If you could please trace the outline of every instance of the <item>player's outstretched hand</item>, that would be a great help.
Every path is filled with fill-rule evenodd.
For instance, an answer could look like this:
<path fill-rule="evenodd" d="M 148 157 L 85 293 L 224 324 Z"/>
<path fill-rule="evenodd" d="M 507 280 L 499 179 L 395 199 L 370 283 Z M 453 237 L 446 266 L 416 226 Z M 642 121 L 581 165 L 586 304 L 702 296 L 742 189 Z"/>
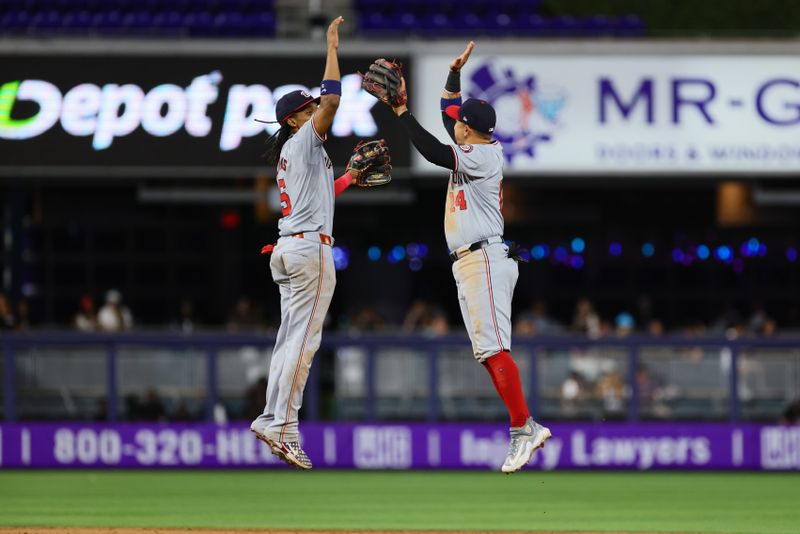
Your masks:
<path fill-rule="evenodd" d="M 332 47 L 338 49 L 339 43 L 339 38 L 338 29 L 341 24 L 344 20 L 342 16 L 338 16 L 337 18 L 332 21 L 327 31 L 327 41 L 328 47 Z"/>
<path fill-rule="evenodd" d="M 469 58 L 475 45 L 474 41 L 470 41 L 466 47 L 463 53 L 452 61 L 449 66 L 451 71 L 460 71 Z"/>

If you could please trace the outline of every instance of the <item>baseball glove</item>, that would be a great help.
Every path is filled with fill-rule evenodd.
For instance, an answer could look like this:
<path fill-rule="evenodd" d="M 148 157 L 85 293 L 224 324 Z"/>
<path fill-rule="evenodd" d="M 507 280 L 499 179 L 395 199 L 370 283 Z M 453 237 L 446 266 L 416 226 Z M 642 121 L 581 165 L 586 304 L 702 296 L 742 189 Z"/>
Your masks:
<path fill-rule="evenodd" d="M 528 263 L 530 258 L 530 251 L 527 249 L 522 247 L 515 242 L 511 242 L 508 246 L 509 246 L 508 257 L 519 263 Z"/>
<path fill-rule="evenodd" d="M 360 175 L 354 182 L 358 187 L 369 187 L 388 184 L 391 180 L 391 160 L 388 147 L 384 139 L 365 142 L 361 142 L 355 147 L 354 152 L 347 165 L 346 171 L 354 170 L 359 171 Z"/>
<path fill-rule="evenodd" d="M 371 94 L 381 101 L 393 107 L 396 107 L 407 103 L 407 95 L 405 89 L 402 85 L 402 65 L 394 61 L 390 61 L 380 57 L 371 64 L 366 74 L 362 74 L 362 88 L 367 92 Z"/>

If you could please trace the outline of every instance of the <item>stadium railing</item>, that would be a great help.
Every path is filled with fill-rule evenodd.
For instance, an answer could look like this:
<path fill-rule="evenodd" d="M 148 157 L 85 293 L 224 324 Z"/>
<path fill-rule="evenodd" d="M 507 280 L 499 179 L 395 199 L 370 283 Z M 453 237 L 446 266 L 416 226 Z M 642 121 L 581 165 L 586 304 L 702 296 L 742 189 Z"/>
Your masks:
<path fill-rule="evenodd" d="M 777 419 L 782 408 L 800 395 L 800 338 L 738 338 L 636 337 L 591 339 L 569 336 L 561 337 L 516 337 L 513 347 L 533 415 L 546 418 L 606 420 L 711 419 L 720 420 Z M 128 403 L 133 396 L 150 389 L 162 396 L 169 417 L 180 411 L 211 421 L 222 404 L 231 418 L 247 418 L 245 389 L 267 374 L 275 334 L 198 333 L 187 335 L 168 333 L 89 334 L 67 332 L 32 332 L 1 336 L 3 419 L 106 419 L 112 421 L 134 418 Z M 354 335 L 326 334 L 309 378 L 302 415 L 304 419 L 429 420 L 502 419 L 504 411 L 480 365 L 473 361 L 467 336 Z M 572 373 L 582 383 L 564 386 Z"/>

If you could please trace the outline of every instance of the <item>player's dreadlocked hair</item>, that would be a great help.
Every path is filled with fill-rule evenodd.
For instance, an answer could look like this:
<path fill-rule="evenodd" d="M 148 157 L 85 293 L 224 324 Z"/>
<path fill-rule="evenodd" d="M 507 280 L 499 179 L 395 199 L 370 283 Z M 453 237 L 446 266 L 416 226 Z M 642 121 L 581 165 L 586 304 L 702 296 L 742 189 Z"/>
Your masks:
<path fill-rule="evenodd" d="M 269 164 L 277 164 L 280 157 L 280 154 L 283 146 L 292 134 L 292 128 L 288 123 L 284 122 L 278 131 L 267 139 L 267 147 L 263 156 Z"/>

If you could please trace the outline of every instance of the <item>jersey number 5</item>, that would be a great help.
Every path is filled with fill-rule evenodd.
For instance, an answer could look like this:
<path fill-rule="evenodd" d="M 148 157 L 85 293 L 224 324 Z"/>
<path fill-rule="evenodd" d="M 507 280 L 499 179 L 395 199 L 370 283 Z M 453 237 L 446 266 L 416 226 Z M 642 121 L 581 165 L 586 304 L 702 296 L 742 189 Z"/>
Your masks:
<path fill-rule="evenodd" d="M 286 184 L 284 178 L 278 178 L 277 182 L 279 189 L 280 194 L 279 198 L 281 203 L 282 215 L 284 217 L 288 216 L 291 212 L 292 208 L 290 199 L 286 191 Z"/>
<path fill-rule="evenodd" d="M 449 194 L 450 208 L 450 212 L 455 212 L 456 208 L 463 211 L 467 209 L 467 206 L 463 190 L 458 190 L 457 194 L 455 194 L 451 191 Z"/>

